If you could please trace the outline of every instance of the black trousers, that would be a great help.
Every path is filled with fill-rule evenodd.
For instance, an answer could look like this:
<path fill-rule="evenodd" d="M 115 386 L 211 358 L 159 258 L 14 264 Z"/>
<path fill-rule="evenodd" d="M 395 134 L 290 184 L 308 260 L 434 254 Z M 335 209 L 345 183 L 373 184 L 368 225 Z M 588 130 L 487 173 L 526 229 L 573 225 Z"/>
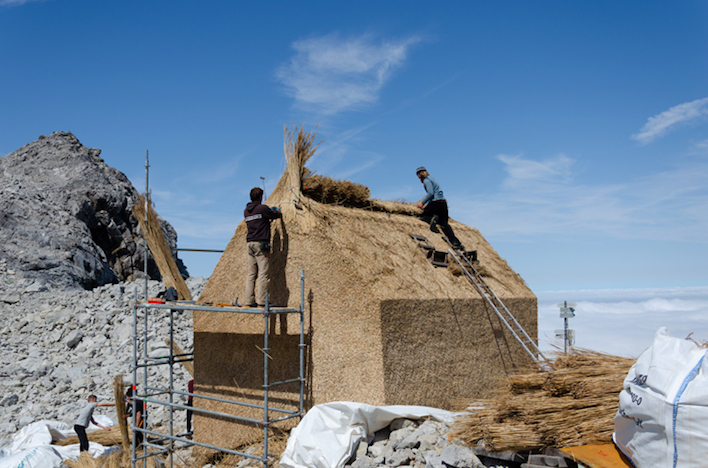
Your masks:
<path fill-rule="evenodd" d="M 425 222 L 429 224 L 434 216 L 438 216 L 437 224 L 441 227 L 443 232 L 448 238 L 453 245 L 458 245 L 460 242 L 455 235 L 454 232 L 448 223 L 449 221 L 448 208 L 446 200 L 439 200 L 437 201 L 431 201 L 426 205 L 420 218 Z"/>
<path fill-rule="evenodd" d="M 186 414 L 186 418 L 187 432 L 192 432 L 192 410 L 187 410 Z M 192 407 L 193 407 L 193 398 L 189 397 L 187 402 L 187 406 Z"/>
<path fill-rule="evenodd" d="M 74 429 L 79 439 L 80 445 L 80 452 L 88 451 L 89 446 L 89 442 L 86 433 L 85 426 L 75 425 Z"/>

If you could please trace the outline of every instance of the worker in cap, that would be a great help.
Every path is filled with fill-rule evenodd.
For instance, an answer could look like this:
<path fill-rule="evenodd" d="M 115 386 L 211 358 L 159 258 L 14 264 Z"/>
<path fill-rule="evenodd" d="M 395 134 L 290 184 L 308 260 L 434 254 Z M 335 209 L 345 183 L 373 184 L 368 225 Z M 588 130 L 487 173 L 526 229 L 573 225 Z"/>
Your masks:
<path fill-rule="evenodd" d="M 464 248 L 455 235 L 448 221 L 448 207 L 441 188 L 437 180 L 430 176 L 424 165 L 416 168 L 416 174 L 424 186 L 427 195 L 417 203 L 417 206 L 423 210 L 423 212 L 420 218 L 430 225 L 430 230 L 436 233 L 440 232 L 437 226 L 440 226 L 454 248 L 458 250 L 464 250 Z"/>

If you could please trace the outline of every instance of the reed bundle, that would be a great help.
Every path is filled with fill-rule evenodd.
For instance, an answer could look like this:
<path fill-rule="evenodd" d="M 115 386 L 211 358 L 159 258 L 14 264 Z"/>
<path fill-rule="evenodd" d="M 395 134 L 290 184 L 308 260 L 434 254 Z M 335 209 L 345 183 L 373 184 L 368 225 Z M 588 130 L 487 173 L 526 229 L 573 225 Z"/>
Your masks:
<path fill-rule="evenodd" d="M 103 429 L 87 433 L 87 437 L 90 442 L 94 442 L 104 446 L 122 445 L 122 436 L 120 427 L 115 426 L 107 430 L 103 430 Z M 54 442 L 55 445 L 63 446 L 75 444 L 79 443 L 78 436 L 72 436 Z"/>
<path fill-rule="evenodd" d="M 121 436 L 121 440 L 123 451 L 126 455 L 129 451 L 131 442 L 130 442 L 127 419 L 125 418 L 126 412 L 126 406 L 124 400 L 124 384 L 122 375 L 117 375 L 114 379 L 114 396 L 116 412 Z"/>
<path fill-rule="evenodd" d="M 470 412 L 458 418 L 453 426 L 452 435 L 470 444 L 483 440 L 488 450 L 495 451 L 541 448 L 547 446 L 570 446 L 609 443 L 614 427 L 613 420 L 617 410 L 619 394 L 622 389 L 624 379 L 635 360 L 578 348 L 567 355 L 560 356 L 546 369 L 535 369 L 527 373 L 508 377 L 494 398 L 484 401 L 484 407 Z"/>
<path fill-rule="evenodd" d="M 132 463 L 129 458 L 130 452 L 125 456 L 124 452 L 114 451 L 107 455 L 99 457 L 94 459 L 88 452 L 82 452 L 77 461 L 68 459 L 62 461 L 62 466 L 65 465 L 69 468 L 132 468 Z M 146 458 L 147 468 L 156 468 L 154 457 Z M 165 466 L 164 460 L 158 456 L 162 462 L 160 466 Z M 137 466 L 143 467 L 142 461 Z"/>
<path fill-rule="evenodd" d="M 306 177 L 303 182 L 303 193 L 310 198 L 321 203 L 332 204 L 337 204 L 350 207 L 365 207 L 369 205 L 368 201 L 370 194 L 369 188 L 364 185 L 345 180 L 338 180 L 328 177 L 314 174 Z"/>
<path fill-rule="evenodd" d="M 180 273 L 166 238 L 160 226 L 156 213 L 149 202 L 147 205 L 147 218 L 145 211 L 146 202 L 144 196 L 139 196 L 138 201 L 134 205 L 133 210 L 133 214 L 140 224 L 141 230 L 160 272 L 163 282 L 167 288 L 174 287 L 180 300 L 191 300 L 191 294 Z"/>

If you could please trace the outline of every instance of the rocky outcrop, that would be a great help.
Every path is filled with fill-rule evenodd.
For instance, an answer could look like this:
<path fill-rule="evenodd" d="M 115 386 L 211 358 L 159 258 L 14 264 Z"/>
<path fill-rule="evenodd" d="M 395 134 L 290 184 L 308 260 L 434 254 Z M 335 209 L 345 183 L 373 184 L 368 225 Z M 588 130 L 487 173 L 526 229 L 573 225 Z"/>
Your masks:
<path fill-rule="evenodd" d="M 124 174 L 106 164 L 99 156 L 101 151 L 84 147 L 75 136 L 67 132 L 56 132 L 48 136 L 44 136 L 12 153 L 0 158 L 0 259 L 4 259 L 8 269 L 25 278 L 39 279 L 58 287 L 82 287 L 88 289 L 101 285 L 134 279 L 140 276 L 143 268 L 143 250 L 139 224 L 132 214 L 133 205 L 139 194 Z M 175 248 L 177 235 L 168 222 L 160 221 L 171 248 Z M 160 275 L 154 262 L 150 258 L 148 272 L 150 278 L 159 279 Z"/>

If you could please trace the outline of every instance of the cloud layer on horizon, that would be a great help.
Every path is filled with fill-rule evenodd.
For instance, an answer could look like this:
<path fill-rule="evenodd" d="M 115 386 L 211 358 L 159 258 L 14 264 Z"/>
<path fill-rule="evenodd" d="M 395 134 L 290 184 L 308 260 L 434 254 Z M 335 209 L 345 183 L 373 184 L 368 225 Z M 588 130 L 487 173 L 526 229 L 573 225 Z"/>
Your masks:
<path fill-rule="evenodd" d="M 667 288 L 555 291 L 538 293 L 539 344 L 542 351 L 552 350 L 554 344 L 562 346 L 562 340 L 556 339 L 554 331 L 563 329 L 563 322 L 556 304 L 565 300 L 577 303 L 576 317 L 569 319 L 569 328 L 576 330 L 576 346 L 617 355 L 636 357 L 651 344 L 655 333 L 661 327 L 667 327 L 673 336 L 684 338 L 693 332 L 692 338 L 698 340 L 708 340 L 708 287 Z"/>

